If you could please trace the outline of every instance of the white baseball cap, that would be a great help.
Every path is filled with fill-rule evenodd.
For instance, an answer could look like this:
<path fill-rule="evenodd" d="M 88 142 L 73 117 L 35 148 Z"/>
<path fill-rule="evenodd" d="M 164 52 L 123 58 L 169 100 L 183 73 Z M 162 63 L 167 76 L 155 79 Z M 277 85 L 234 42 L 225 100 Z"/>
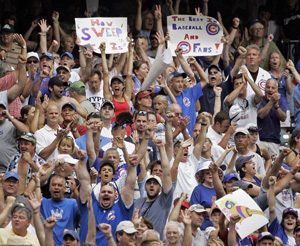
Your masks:
<path fill-rule="evenodd" d="M 27 59 L 31 57 L 35 57 L 38 61 L 40 60 L 39 57 L 38 53 L 34 52 L 28 52 L 27 55 Z"/>
<path fill-rule="evenodd" d="M 74 159 L 71 155 L 65 154 L 59 154 L 57 158 L 58 159 L 64 160 L 64 162 L 74 165 L 76 165 L 78 163 L 78 159 Z"/>

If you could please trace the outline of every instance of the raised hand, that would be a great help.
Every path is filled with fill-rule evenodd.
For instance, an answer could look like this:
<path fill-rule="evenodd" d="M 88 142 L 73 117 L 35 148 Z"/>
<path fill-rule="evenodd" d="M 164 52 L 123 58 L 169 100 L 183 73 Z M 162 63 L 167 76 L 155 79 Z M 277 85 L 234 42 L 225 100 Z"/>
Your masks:
<path fill-rule="evenodd" d="M 114 137 L 113 140 L 113 146 L 114 146 L 121 149 L 125 148 L 125 144 L 124 139 L 123 137 L 117 136 L 118 137 Z"/>
<path fill-rule="evenodd" d="M 29 194 L 28 200 L 34 212 L 35 211 L 39 211 L 39 209 L 41 205 L 41 199 L 38 199 L 35 193 L 31 192 Z"/>
<path fill-rule="evenodd" d="M 269 34 L 267 38 L 268 42 L 272 42 L 274 38 L 273 34 Z"/>
<path fill-rule="evenodd" d="M 196 16 L 203 16 L 203 13 L 202 15 L 200 7 L 196 7 L 198 8 L 195 8 L 195 12 Z"/>
<path fill-rule="evenodd" d="M 128 158 L 129 160 L 129 165 L 134 167 L 138 165 L 139 164 L 138 161 L 138 155 L 136 154 L 131 154 L 131 156 L 130 154 Z"/>
<path fill-rule="evenodd" d="M 186 225 L 190 225 L 191 223 L 191 213 L 187 208 L 186 210 L 182 210 L 180 211 L 182 218 L 183 223 Z"/>
<path fill-rule="evenodd" d="M 46 229 L 51 230 L 53 229 L 55 225 L 57 220 L 55 216 L 52 216 L 48 218 L 44 221 L 44 225 Z"/>
<path fill-rule="evenodd" d="M 99 50 L 100 48 L 101 53 L 104 52 L 105 54 L 106 46 L 105 42 L 101 42 L 103 43 L 100 43 Z"/>
<path fill-rule="evenodd" d="M 78 159 L 82 161 L 86 159 L 86 152 L 84 150 L 79 149 L 79 151 L 78 149 L 76 154 L 78 158 Z"/>
<path fill-rule="evenodd" d="M 59 12 L 55 11 L 53 11 L 52 15 L 52 19 L 54 23 L 58 23 L 59 21 Z"/>
<path fill-rule="evenodd" d="M 154 16 L 156 20 L 161 20 L 162 16 L 161 10 L 161 6 L 159 5 L 155 5 Z"/>
<path fill-rule="evenodd" d="M 137 208 L 135 208 L 133 212 L 132 219 L 132 221 L 134 225 L 138 225 L 141 221 L 141 218 L 143 217 L 139 216 L 139 209 Z"/>
<path fill-rule="evenodd" d="M 240 220 L 241 219 L 240 215 L 236 214 L 234 214 L 230 216 L 230 224 L 234 226 L 236 225 L 236 222 L 237 224 Z"/>
<path fill-rule="evenodd" d="M 222 88 L 218 86 L 214 86 L 213 89 L 214 92 L 216 97 L 220 97 L 222 92 Z"/>
<path fill-rule="evenodd" d="M 188 58 L 187 60 L 188 64 L 193 65 L 198 62 L 196 61 L 195 57 L 188 57 Z"/>
<path fill-rule="evenodd" d="M 98 225 L 98 229 L 107 237 L 110 237 L 112 233 L 111 225 L 110 224 L 102 223 Z"/>
<path fill-rule="evenodd" d="M 31 26 L 33 29 L 37 27 L 38 23 L 38 19 L 36 19 L 31 22 Z"/>
<path fill-rule="evenodd" d="M 47 21 L 45 19 L 41 19 L 39 23 L 38 24 L 40 27 L 42 33 L 47 33 L 51 27 L 50 24 L 48 27 L 47 25 Z"/>
<path fill-rule="evenodd" d="M 11 206 L 15 203 L 16 197 L 12 196 L 7 196 L 6 201 L 6 206 L 10 207 Z"/>
<path fill-rule="evenodd" d="M 22 35 L 20 34 L 13 34 L 13 38 L 15 42 L 17 42 L 19 46 L 24 47 L 22 46 L 26 46 L 26 42 Z"/>
<path fill-rule="evenodd" d="M 274 176 L 270 176 L 268 180 L 269 187 L 271 187 L 275 185 L 276 183 L 277 178 Z"/>
<path fill-rule="evenodd" d="M 178 56 L 182 56 L 183 52 L 182 48 L 178 47 L 177 47 L 175 51 L 175 54 Z"/>
<path fill-rule="evenodd" d="M 166 39 L 165 38 L 163 34 L 164 33 L 156 32 L 155 37 L 158 41 L 158 42 L 160 45 L 165 44 Z"/>
<path fill-rule="evenodd" d="M 190 138 L 186 140 L 182 142 L 181 141 L 180 147 L 183 148 L 190 147 L 192 145 L 193 141 L 193 140 L 194 139 Z"/>
<path fill-rule="evenodd" d="M 239 46 L 238 48 L 238 52 L 241 57 L 246 57 L 247 53 L 247 49 L 242 46 Z"/>

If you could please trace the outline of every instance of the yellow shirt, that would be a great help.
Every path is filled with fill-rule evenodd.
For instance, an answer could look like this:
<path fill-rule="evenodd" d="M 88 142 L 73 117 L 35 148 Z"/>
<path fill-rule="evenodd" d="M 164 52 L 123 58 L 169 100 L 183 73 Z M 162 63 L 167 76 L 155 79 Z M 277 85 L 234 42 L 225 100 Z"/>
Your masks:
<path fill-rule="evenodd" d="M 28 231 L 25 237 L 22 237 L 15 234 L 11 228 L 0 228 L 0 245 L 27 245 L 40 246 L 37 236 L 29 233 Z"/>

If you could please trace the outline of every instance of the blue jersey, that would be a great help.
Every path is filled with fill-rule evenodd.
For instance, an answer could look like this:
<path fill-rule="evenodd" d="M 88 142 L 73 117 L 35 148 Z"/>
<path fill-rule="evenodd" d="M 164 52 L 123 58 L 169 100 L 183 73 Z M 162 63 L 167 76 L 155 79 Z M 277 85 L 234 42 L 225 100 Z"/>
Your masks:
<path fill-rule="evenodd" d="M 182 110 L 182 116 L 184 117 L 189 116 L 190 120 L 188 127 L 189 134 L 192 135 L 192 133 L 196 120 L 196 103 L 203 94 L 202 90 L 201 85 L 202 84 L 198 83 L 196 85 L 191 88 L 186 88 L 183 92 L 179 94 L 181 95 L 175 96 L 177 102 L 180 106 Z"/>
<path fill-rule="evenodd" d="M 96 219 L 96 225 L 99 225 L 101 223 L 106 223 L 111 225 L 112 231 L 112 235 L 115 237 L 117 225 L 124 220 L 131 220 L 133 211 L 133 204 L 127 209 L 121 198 L 115 203 L 114 203 L 112 207 L 108 209 L 103 209 L 100 205 L 95 196 L 92 192 L 92 203 L 94 211 L 95 221 Z M 79 208 L 81 216 L 80 233 L 80 239 L 81 243 L 84 243 L 87 235 L 88 229 L 88 211 L 87 204 L 81 204 L 79 201 Z M 103 246 L 107 245 L 107 241 L 105 235 L 97 229 L 96 238 L 96 244 Z"/>
<path fill-rule="evenodd" d="M 211 188 L 207 187 L 200 183 L 200 184 L 195 187 L 193 191 L 191 196 L 190 203 L 191 205 L 196 204 L 200 204 L 206 208 L 210 208 L 212 205 L 212 198 L 216 196 L 216 192 L 214 188 Z"/>
<path fill-rule="evenodd" d="M 54 199 L 47 199 L 43 198 L 41 206 L 41 213 L 45 220 L 46 219 L 52 216 L 55 216 L 57 220 L 55 225 L 53 229 L 53 233 L 54 237 L 55 245 L 62 245 L 63 243 L 63 234 L 65 229 L 75 230 L 75 219 L 78 214 L 78 208 L 77 203 L 75 199 L 72 199 L 66 198 L 58 202 L 53 200 Z"/>

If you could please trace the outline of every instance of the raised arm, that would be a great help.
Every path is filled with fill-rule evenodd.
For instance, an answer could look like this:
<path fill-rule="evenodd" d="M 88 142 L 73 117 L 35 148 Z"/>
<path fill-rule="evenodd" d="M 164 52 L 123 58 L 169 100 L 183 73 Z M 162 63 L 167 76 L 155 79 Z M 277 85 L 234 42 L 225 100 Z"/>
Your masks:
<path fill-rule="evenodd" d="M 169 164 L 169 162 L 166 151 L 165 146 L 165 142 L 159 139 L 155 139 L 154 141 L 156 145 L 159 149 L 161 160 L 162 171 L 163 173 L 161 180 L 162 180 L 162 193 L 163 191 L 166 195 L 169 192 L 172 187 L 172 182 Z"/>
<path fill-rule="evenodd" d="M 207 75 L 204 71 L 202 67 L 197 61 L 194 57 L 189 57 L 187 61 L 189 64 L 194 66 L 199 75 L 200 79 L 201 87 L 204 88 L 208 83 L 208 79 Z"/>
<path fill-rule="evenodd" d="M 241 91 L 244 87 L 245 86 L 245 82 L 241 83 L 243 84 L 239 84 L 229 95 L 228 94 L 224 100 L 224 104 L 227 106 L 231 106 L 236 98 L 237 98 Z"/>
<path fill-rule="evenodd" d="M 107 246 L 116 246 L 116 244 L 113 237 L 112 232 L 111 226 L 110 224 L 102 223 L 98 225 L 98 229 L 104 234 L 108 242 Z"/>
<path fill-rule="evenodd" d="M 88 196 L 91 193 L 90 188 L 91 190 L 90 183 L 90 176 L 86 167 L 86 161 L 85 156 L 86 158 L 86 154 L 84 151 L 80 150 L 78 152 L 79 161 L 77 165 L 75 170 L 78 178 L 80 182 L 80 190 L 79 195 L 81 203 L 86 203 Z"/>
<path fill-rule="evenodd" d="M 185 60 L 182 53 L 183 53 L 183 50 L 181 48 L 177 48 L 175 51 L 176 55 L 181 66 L 185 73 L 192 79 L 194 78 L 194 74 L 192 70 L 189 65 Z"/>
<path fill-rule="evenodd" d="M 33 210 L 33 222 L 37 236 L 38 239 L 41 245 L 43 245 L 45 241 L 45 234 L 44 227 L 43 223 L 41 219 L 40 209 L 41 203 L 41 198 L 37 198 L 39 197 L 33 192 L 29 194 L 29 202 Z"/>
<path fill-rule="evenodd" d="M 237 52 L 238 50 L 239 55 L 235 62 L 235 63 L 230 73 L 231 75 L 231 77 L 233 77 L 237 75 L 241 66 L 242 66 L 245 60 L 246 54 L 247 56 L 247 52 L 246 48 L 245 48 L 241 46 L 239 46 Z"/>
<path fill-rule="evenodd" d="M 4 205 L 6 205 L 3 209 L 2 211 L 1 209 L 0 218 L 0 225 L 2 228 L 2 225 L 8 217 L 11 209 L 13 205 L 15 202 L 16 198 L 12 196 L 8 196 L 6 199 L 6 204 Z"/>
<path fill-rule="evenodd" d="M 187 198 L 187 194 L 183 193 L 181 193 L 181 195 L 178 201 L 171 211 L 171 212 L 169 216 L 168 221 L 176 221 L 178 222 L 179 217 L 182 204 L 182 202 L 186 200 Z"/>
<path fill-rule="evenodd" d="M 92 197 L 90 192 L 88 195 L 87 205 L 88 211 L 88 232 L 86 238 L 85 243 L 95 245 L 96 243 L 96 222 L 95 218 L 94 213 L 92 202 Z"/>
<path fill-rule="evenodd" d="M 13 124 L 15 128 L 21 132 L 29 132 L 29 127 L 22 122 L 15 118 L 16 117 L 11 116 L 8 110 L 4 110 L 3 113 L 5 113 L 7 119 Z"/>
<path fill-rule="evenodd" d="M 136 3 L 137 3 L 137 7 L 135 21 L 135 28 L 137 32 L 141 31 L 142 27 L 142 0 L 137 0 Z"/>
<path fill-rule="evenodd" d="M 156 22 L 156 28 L 157 32 L 162 33 L 163 33 L 162 18 L 161 6 L 159 5 L 155 5 L 154 15 Z"/>
<path fill-rule="evenodd" d="M 166 115 L 166 126 L 165 124 L 166 130 L 165 134 L 166 144 L 166 150 L 169 162 L 172 159 L 174 155 L 173 140 L 172 123 L 171 123 L 174 116 L 174 114 L 170 112 L 167 112 Z"/>
<path fill-rule="evenodd" d="M 59 16 L 59 12 L 55 11 L 52 14 L 53 26 L 53 28 L 54 32 L 53 30 L 54 37 L 53 39 L 57 41 L 58 44 L 57 45 L 59 49 L 60 43 L 60 29 Z"/>
<path fill-rule="evenodd" d="M 274 188 L 276 181 L 276 177 L 274 176 L 270 176 L 269 179 L 268 184 L 269 182 L 269 190 L 267 192 L 267 197 L 269 209 L 269 220 L 271 224 L 277 216 L 276 213 L 276 202 Z"/>
<path fill-rule="evenodd" d="M 101 43 L 100 46 L 101 55 L 103 71 L 103 92 L 104 98 L 111 101 L 113 97 L 110 89 L 109 80 L 109 74 L 106 57 L 105 51 L 106 47 L 105 43 Z"/>
<path fill-rule="evenodd" d="M 40 26 L 41 32 L 39 33 L 40 37 L 40 47 L 41 53 L 46 53 L 47 51 L 47 33 L 51 27 L 52 26 L 47 26 L 47 21 L 45 19 L 41 19 L 39 23 L 37 24 Z"/>
<path fill-rule="evenodd" d="M 182 245 L 192 245 L 192 234 L 191 219 L 191 215 L 189 210 L 187 209 L 183 211 L 181 211 L 181 215 L 184 225 L 184 232 L 182 241 Z"/>
<path fill-rule="evenodd" d="M 201 127 L 200 132 L 196 139 L 196 141 L 194 143 L 193 155 L 195 156 L 197 160 L 200 160 L 202 149 L 205 139 L 208 126 L 209 121 L 207 117 L 203 116 L 200 117 L 200 121 Z"/>
<path fill-rule="evenodd" d="M 129 42 L 128 47 L 128 52 L 127 69 L 128 69 L 127 71 L 125 83 L 125 90 L 124 95 L 127 101 L 128 102 L 132 101 L 131 100 L 132 93 L 134 85 L 132 78 L 133 66 L 133 58 L 134 44 L 133 42 Z"/>
<path fill-rule="evenodd" d="M 137 172 L 136 167 L 138 164 L 138 156 L 135 154 L 131 154 L 133 155 L 129 155 L 129 161 L 127 164 L 127 174 L 125 183 L 123 188 L 121 192 L 121 196 L 124 203 L 127 208 L 131 206 L 133 202 L 134 196 L 134 190 L 137 176 Z"/>
<path fill-rule="evenodd" d="M 299 85 L 300 83 L 300 75 L 295 67 L 295 66 L 292 60 L 289 59 L 287 63 L 286 64 L 286 68 L 289 69 L 289 70 L 292 74 L 295 80 Z M 292 89 L 289 90 L 292 91 Z"/>
<path fill-rule="evenodd" d="M 37 26 L 38 24 L 38 20 L 36 19 L 32 21 L 30 26 L 29 28 L 24 35 L 24 39 L 27 41 L 28 41 L 33 31 Z"/>
<path fill-rule="evenodd" d="M 203 0 L 203 14 L 204 16 L 208 16 L 208 4 L 209 0 Z"/>
<path fill-rule="evenodd" d="M 216 163 L 212 162 L 210 165 L 209 170 L 211 171 L 213 180 L 213 184 L 214 188 L 216 190 L 216 194 L 217 200 L 227 194 L 226 193 L 223 186 L 222 182 L 219 177 L 218 170 L 218 165 Z"/>
<path fill-rule="evenodd" d="M 56 217 L 53 215 L 45 220 L 44 224 L 45 236 L 45 240 L 42 244 L 42 242 L 39 243 L 42 245 L 49 246 L 53 246 L 55 245 L 53 235 L 53 229 L 56 224 Z"/>
<path fill-rule="evenodd" d="M 221 104 L 222 106 L 221 98 L 222 88 L 215 85 L 213 88 L 213 89 L 215 96 L 214 111 L 214 112 L 213 119 L 217 113 L 221 111 Z"/>
<path fill-rule="evenodd" d="M 236 246 L 237 244 L 237 240 L 236 223 L 238 223 L 240 221 L 241 217 L 237 214 L 233 214 L 230 218 L 228 234 L 227 241 L 227 245 L 230 246 Z"/>
<path fill-rule="evenodd" d="M 266 41 L 264 46 L 261 52 L 261 64 L 262 64 L 268 59 L 270 58 L 268 57 L 267 56 L 270 44 L 273 40 L 274 38 L 273 34 L 269 34 L 267 38 L 267 41 Z"/>

